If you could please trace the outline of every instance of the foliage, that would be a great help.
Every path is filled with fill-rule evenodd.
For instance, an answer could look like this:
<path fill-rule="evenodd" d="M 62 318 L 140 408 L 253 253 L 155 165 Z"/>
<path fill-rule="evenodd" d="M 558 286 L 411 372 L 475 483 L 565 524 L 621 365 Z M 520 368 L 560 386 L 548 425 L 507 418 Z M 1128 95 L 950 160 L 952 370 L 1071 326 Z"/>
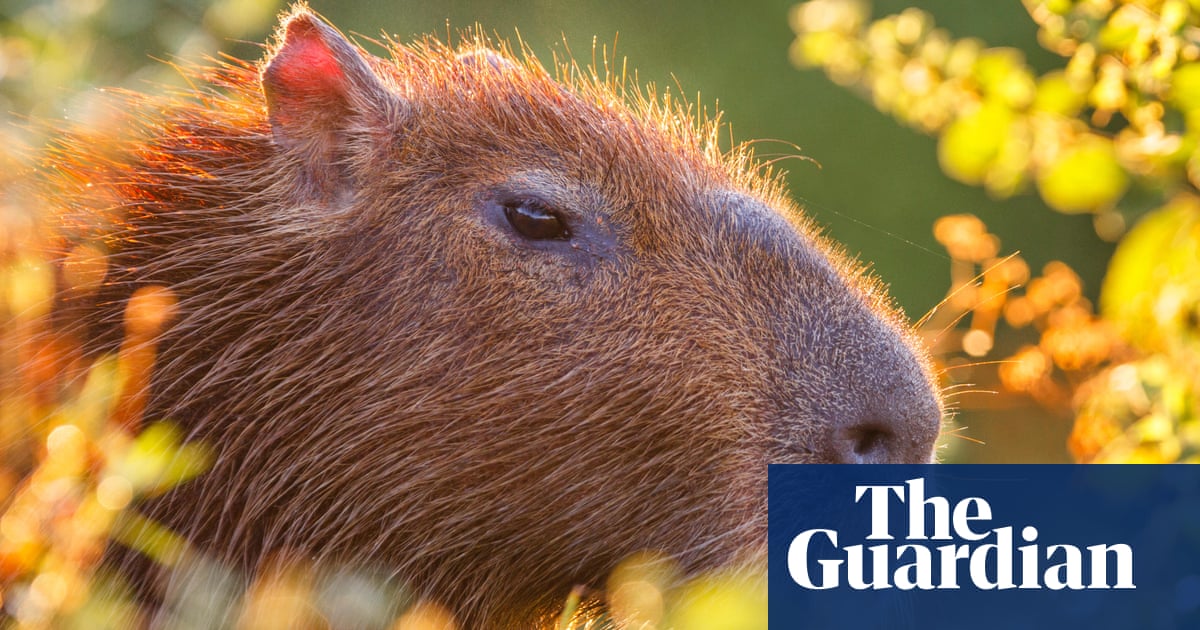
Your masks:
<path fill-rule="evenodd" d="M 169 3 L 152 0 L 48 0 L 42 1 L 0 0 L 0 112 L 59 118 L 65 113 L 71 118 L 90 119 L 101 100 L 91 88 L 97 85 L 146 89 L 148 84 L 178 84 L 181 76 L 169 65 L 153 59 L 151 54 L 169 62 L 178 59 L 194 60 L 229 48 L 230 41 L 264 33 L 282 4 L 281 0 L 181 0 Z"/>
<path fill-rule="evenodd" d="M 125 311 L 125 340 L 116 356 L 102 357 L 87 366 L 79 347 L 51 329 L 49 313 L 56 277 L 37 230 L 28 230 L 10 217 L 4 225 L 10 247 L 0 249 L 0 346 L 0 472 L 0 495 L 6 496 L 0 515 L 0 603 L 10 626 L 26 628 L 127 624 L 138 615 L 117 581 L 93 579 L 93 570 L 111 536 L 165 564 L 174 564 L 186 551 L 185 543 L 128 508 L 137 500 L 160 493 L 205 471 L 209 452 L 198 444 L 182 444 L 179 431 L 164 421 L 140 428 L 147 373 L 153 361 L 153 338 L 171 315 L 175 301 L 167 290 L 152 286 L 135 292 Z M 62 272 L 73 292 L 93 291 L 100 283 L 69 259 Z"/>
<path fill-rule="evenodd" d="M 876 108 L 921 131 L 938 136 L 938 157 L 945 174 L 1002 198 L 1034 188 L 1049 207 L 1063 213 L 1092 213 L 1097 234 L 1119 242 L 1100 291 L 1099 312 L 1083 297 L 1077 276 L 1061 263 L 1048 265 L 1042 276 L 1026 282 L 1029 270 L 1019 256 L 999 257 L 999 243 L 974 217 L 948 217 L 939 222 L 935 233 L 952 256 L 952 286 L 942 312 L 925 327 L 932 331 L 970 315 L 970 327 L 954 336 L 958 350 L 974 358 L 988 355 L 1001 317 L 1012 328 L 1033 327 L 1039 338 L 999 365 L 999 381 L 1010 391 L 1025 392 L 1047 407 L 1066 409 L 1076 417 L 1069 447 L 1081 461 L 1171 462 L 1200 460 L 1200 60 L 1200 2 L 1180 0 L 1023 0 L 1044 47 L 1064 58 L 1061 68 L 1039 74 L 1028 66 L 1019 51 L 951 37 L 926 12 L 913 8 L 874 21 L 866 0 L 815 0 L 795 6 L 790 20 L 797 35 L 790 54 L 797 65 L 822 67 L 833 81 L 866 94 Z M 944 344 L 938 350 L 946 357 L 952 350 Z"/>

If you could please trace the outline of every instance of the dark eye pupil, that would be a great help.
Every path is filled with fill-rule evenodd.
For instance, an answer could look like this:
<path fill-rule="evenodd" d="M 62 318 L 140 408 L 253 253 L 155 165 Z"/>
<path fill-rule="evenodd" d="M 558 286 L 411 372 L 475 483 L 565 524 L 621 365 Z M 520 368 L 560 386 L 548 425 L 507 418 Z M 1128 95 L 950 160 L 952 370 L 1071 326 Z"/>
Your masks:
<path fill-rule="evenodd" d="M 561 240 L 570 237 L 564 221 L 556 214 L 544 208 L 527 203 L 515 203 L 504 207 L 506 218 L 515 230 L 527 238 L 535 240 Z"/>

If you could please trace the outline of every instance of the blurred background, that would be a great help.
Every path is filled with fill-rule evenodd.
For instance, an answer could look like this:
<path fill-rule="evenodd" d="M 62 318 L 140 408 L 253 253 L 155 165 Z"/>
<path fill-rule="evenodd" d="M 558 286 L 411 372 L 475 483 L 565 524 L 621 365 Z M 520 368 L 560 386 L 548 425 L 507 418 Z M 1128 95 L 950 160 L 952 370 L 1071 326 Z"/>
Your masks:
<path fill-rule="evenodd" d="M 819 69 L 799 69 L 788 56 L 796 36 L 790 20 L 795 1 L 767 0 L 751 3 L 710 0 L 646 3 L 621 0 L 497 2 L 340 2 L 313 0 L 310 5 L 346 32 L 375 38 L 384 32 L 403 42 L 429 32 L 455 40 L 458 31 L 478 24 L 500 39 L 521 39 L 547 66 L 555 53 L 590 60 L 595 48 L 627 58 L 641 80 L 678 91 L 703 107 L 723 109 L 735 140 L 771 139 L 757 150 L 766 158 L 797 153 L 811 159 L 782 161 L 793 196 L 848 252 L 864 261 L 890 286 L 895 299 L 913 321 L 925 315 L 941 301 L 950 286 L 950 259 L 932 233 L 936 218 L 970 212 L 983 220 L 1007 253 L 1017 250 L 1035 273 L 1051 260 L 1063 261 L 1078 273 L 1084 294 L 1094 302 L 1113 245 L 1097 238 L 1090 215 L 1052 213 L 1036 195 L 1020 194 L 1003 200 L 947 177 L 938 166 L 937 139 L 897 124 L 861 95 L 833 84 Z M 19 127 L 6 126 L 5 134 L 30 139 L 22 121 L 67 118 L 86 120 L 94 113 L 98 86 L 120 86 L 143 91 L 180 81 L 174 71 L 160 60 L 192 62 L 220 51 L 242 58 L 257 59 L 283 3 L 271 0 L 201 2 L 193 0 L 2 0 L 0 10 L 0 112 Z M 955 398 L 957 428 L 946 441 L 943 460 L 976 462 L 1067 461 L 1071 415 L 1051 413 L 1022 395 L 975 393 Z M 1035 73 L 1062 65 L 1063 59 L 1037 45 L 1037 26 L 1020 2 L 874 1 L 874 16 L 891 15 L 911 6 L 924 9 L 953 37 L 978 37 L 986 44 L 1019 48 Z M 994 351 L 980 361 L 1008 355 L 1029 339 L 998 334 Z M 999 391 L 984 378 L 963 379 L 955 381 L 966 390 Z"/>

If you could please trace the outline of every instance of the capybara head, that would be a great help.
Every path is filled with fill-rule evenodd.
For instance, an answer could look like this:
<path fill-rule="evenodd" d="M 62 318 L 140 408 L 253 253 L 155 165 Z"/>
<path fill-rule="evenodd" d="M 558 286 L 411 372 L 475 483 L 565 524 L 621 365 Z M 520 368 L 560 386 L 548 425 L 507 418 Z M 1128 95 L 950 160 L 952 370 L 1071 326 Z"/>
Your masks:
<path fill-rule="evenodd" d="M 923 357 L 880 288 L 821 240 L 744 149 L 718 150 L 715 124 L 697 123 L 664 98 L 624 94 L 618 82 L 567 69 L 561 83 L 536 64 L 472 40 L 456 51 L 433 40 L 391 48 L 391 60 L 370 56 L 302 7 L 288 14 L 263 65 L 228 65 L 184 95 L 127 98 L 130 123 L 101 150 L 84 135 L 66 136 L 44 165 L 49 195 L 71 221 L 97 225 L 109 253 L 106 285 L 89 305 L 95 343 L 104 345 L 124 303 L 139 286 L 164 285 L 177 297 L 176 316 L 159 337 L 146 414 L 175 421 L 216 454 L 210 472 L 142 508 L 186 537 L 196 548 L 248 572 L 281 555 L 383 566 L 453 608 L 470 627 L 521 624 L 555 608 L 574 584 L 598 584 L 620 559 L 645 548 L 671 554 L 687 572 L 761 556 L 766 537 L 766 475 L 768 462 L 929 462 L 942 411 Z"/>

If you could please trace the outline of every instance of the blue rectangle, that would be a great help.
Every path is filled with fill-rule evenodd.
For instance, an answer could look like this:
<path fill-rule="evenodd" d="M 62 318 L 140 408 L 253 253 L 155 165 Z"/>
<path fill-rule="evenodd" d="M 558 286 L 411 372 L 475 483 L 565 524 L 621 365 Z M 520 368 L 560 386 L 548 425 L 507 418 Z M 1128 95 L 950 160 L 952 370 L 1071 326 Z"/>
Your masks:
<path fill-rule="evenodd" d="M 1181 465 L 771 465 L 769 472 L 769 611 L 771 628 L 830 628 L 1011 629 L 1015 628 L 1164 629 L 1200 628 L 1200 467 Z M 918 497 L 923 509 L 911 509 Z"/>

